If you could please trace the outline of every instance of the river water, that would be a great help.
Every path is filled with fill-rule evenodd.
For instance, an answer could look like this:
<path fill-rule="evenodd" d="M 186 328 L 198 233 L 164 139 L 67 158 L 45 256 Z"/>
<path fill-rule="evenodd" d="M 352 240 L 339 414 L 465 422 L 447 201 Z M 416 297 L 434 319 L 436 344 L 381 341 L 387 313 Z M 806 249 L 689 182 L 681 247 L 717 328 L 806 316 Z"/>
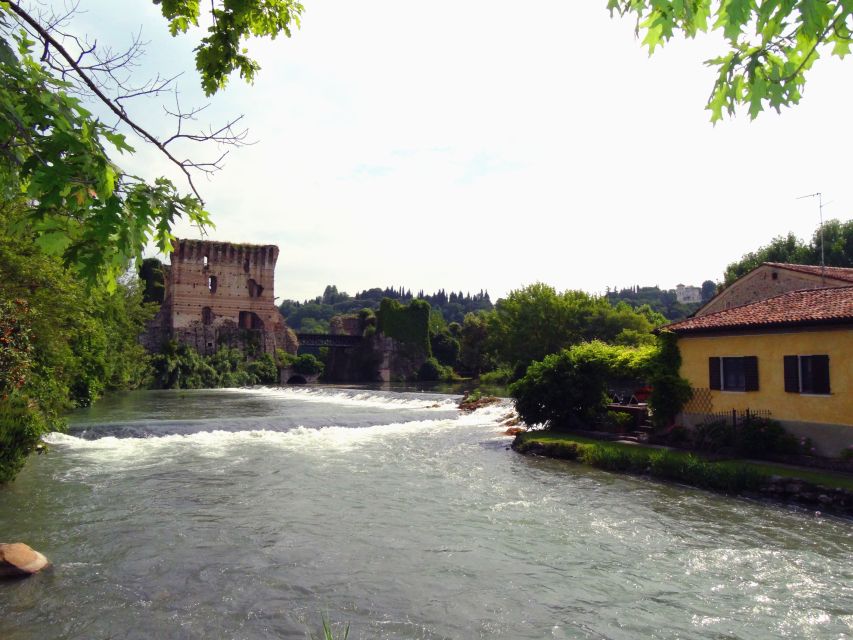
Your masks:
<path fill-rule="evenodd" d="M 450 395 L 300 388 L 130 393 L 111 397 L 92 409 L 74 414 L 70 433 L 50 436 L 51 453 L 31 459 L 15 483 L 0 492 L 0 540 L 24 540 L 50 557 L 54 567 L 27 580 L 0 583 L 0 638 L 6 640 L 187 638 L 214 639 L 306 638 L 308 631 L 317 634 L 323 618 L 350 627 L 350 638 L 460 639 L 479 638 L 847 638 L 853 636 L 853 524 L 804 512 L 596 471 L 564 462 L 522 457 L 509 450 L 499 423 L 510 407 L 503 405 L 460 416 Z"/>

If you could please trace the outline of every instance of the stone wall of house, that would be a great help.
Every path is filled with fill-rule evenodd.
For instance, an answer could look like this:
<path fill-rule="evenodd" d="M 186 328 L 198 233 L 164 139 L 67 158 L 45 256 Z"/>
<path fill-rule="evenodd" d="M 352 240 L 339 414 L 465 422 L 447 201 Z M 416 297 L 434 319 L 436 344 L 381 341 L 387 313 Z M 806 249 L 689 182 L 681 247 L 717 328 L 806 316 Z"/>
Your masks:
<path fill-rule="evenodd" d="M 847 286 L 852 283 L 827 277 L 793 271 L 768 265 L 762 265 L 733 283 L 696 312 L 695 316 L 701 316 L 767 299 L 791 291 L 813 288 Z"/>
<path fill-rule="evenodd" d="M 274 272 L 279 250 L 275 245 L 250 245 L 198 240 L 175 239 L 167 275 L 165 297 L 160 311 L 143 338 L 143 344 L 154 351 L 166 340 L 173 339 L 192 346 L 203 354 L 212 354 L 223 344 L 256 352 L 274 353 L 277 348 L 296 354 L 298 344 L 295 334 L 286 325 L 274 302 Z"/>

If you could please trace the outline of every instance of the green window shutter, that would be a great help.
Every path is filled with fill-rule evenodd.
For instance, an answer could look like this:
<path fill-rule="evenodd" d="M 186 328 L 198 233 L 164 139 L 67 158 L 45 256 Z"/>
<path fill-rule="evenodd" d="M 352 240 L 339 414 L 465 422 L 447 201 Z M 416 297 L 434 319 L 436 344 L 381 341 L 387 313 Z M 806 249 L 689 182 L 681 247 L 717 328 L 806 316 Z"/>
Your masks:
<path fill-rule="evenodd" d="M 720 357 L 709 357 L 709 387 L 713 390 L 721 390 L 721 376 Z"/>
<path fill-rule="evenodd" d="M 819 394 L 830 394 L 829 364 L 829 359 L 828 355 L 812 355 L 813 379 L 813 392 Z"/>
<path fill-rule="evenodd" d="M 755 356 L 748 356 L 743 358 L 744 362 L 745 391 L 756 391 L 759 389 L 758 366 L 758 358 Z"/>
<path fill-rule="evenodd" d="M 799 368 L 798 357 L 795 355 L 786 355 L 784 358 L 784 391 L 791 393 L 799 393 Z"/>

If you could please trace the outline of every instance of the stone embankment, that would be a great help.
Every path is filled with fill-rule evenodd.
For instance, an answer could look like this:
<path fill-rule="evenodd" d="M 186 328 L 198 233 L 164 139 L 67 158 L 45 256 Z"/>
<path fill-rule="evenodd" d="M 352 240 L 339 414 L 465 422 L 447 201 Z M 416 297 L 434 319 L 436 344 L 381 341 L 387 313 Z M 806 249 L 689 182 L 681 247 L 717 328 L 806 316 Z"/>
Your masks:
<path fill-rule="evenodd" d="M 773 476 L 766 480 L 758 491 L 745 493 L 744 495 L 795 504 L 822 512 L 853 517 L 853 492 L 839 488 L 832 488 L 795 479 Z"/>

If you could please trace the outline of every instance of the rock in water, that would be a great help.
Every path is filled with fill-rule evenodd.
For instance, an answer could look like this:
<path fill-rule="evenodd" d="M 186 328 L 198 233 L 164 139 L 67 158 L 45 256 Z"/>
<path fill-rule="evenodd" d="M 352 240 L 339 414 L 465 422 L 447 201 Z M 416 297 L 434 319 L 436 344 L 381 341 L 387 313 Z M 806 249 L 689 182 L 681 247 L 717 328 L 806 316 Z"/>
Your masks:
<path fill-rule="evenodd" d="M 23 543 L 0 543 L 0 576 L 19 576 L 32 574 L 38 572 L 50 563 L 45 556 Z"/>

